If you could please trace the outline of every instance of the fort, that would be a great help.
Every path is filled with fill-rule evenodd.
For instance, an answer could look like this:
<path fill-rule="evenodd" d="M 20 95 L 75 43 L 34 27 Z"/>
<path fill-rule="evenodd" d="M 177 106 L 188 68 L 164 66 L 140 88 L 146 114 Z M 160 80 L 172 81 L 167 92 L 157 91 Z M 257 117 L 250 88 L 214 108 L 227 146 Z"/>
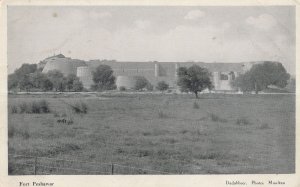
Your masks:
<path fill-rule="evenodd" d="M 197 65 L 201 67 L 206 68 L 211 72 L 211 77 L 214 87 L 214 91 L 234 91 L 230 83 L 233 80 L 238 76 L 248 70 L 254 64 L 260 62 L 232 63 L 215 63 L 193 62 L 159 62 L 155 61 L 147 62 L 132 62 L 126 61 L 122 62 L 111 60 L 94 60 L 86 61 L 70 58 L 63 55 L 59 54 L 47 58 L 40 62 L 39 66 L 43 69 L 43 73 L 46 73 L 51 70 L 60 70 L 64 75 L 73 74 L 77 75 L 82 82 L 85 88 L 89 89 L 93 83 L 92 76 L 92 71 L 98 66 L 102 64 L 108 65 L 113 69 L 114 75 L 116 78 L 116 84 L 117 88 L 124 87 L 127 89 L 131 89 L 134 87 L 137 76 L 144 76 L 152 85 L 156 85 L 160 81 L 164 81 L 169 84 L 170 88 L 176 88 L 177 70 L 180 67 L 189 67 L 193 65 Z"/>

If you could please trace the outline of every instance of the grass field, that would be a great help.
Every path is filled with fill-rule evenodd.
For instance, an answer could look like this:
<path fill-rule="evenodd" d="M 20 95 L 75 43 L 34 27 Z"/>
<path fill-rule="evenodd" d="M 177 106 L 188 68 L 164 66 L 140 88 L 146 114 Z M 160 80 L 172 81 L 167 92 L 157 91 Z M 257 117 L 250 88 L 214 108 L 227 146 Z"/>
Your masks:
<path fill-rule="evenodd" d="M 112 96 L 75 94 L 71 95 L 9 95 L 8 134 L 8 150 L 10 154 L 26 155 L 50 158 L 38 158 L 43 165 L 52 167 L 39 167 L 39 171 L 51 174 L 92 174 L 93 170 L 107 172 L 111 169 L 103 163 L 115 163 L 114 173 L 119 174 L 137 174 L 145 173 L 160 174 L 153 171 L 158 171 L 173 174 L 188 174 L 273 173 L 295 173 L 295 95 L 231 95 L 213 94 L 201 95 L 199 99 L 194 99 L 192 95 L 116 95 Z M 12 113 L 14 107 L 23 102 L 39 101 L 46 100 L 49 104 L 51 112 L 40 114 Z M 14 158 L 9 156 L 9 174 L 30 174 L 32 158 Z M 79 101 L 87 105 L 87 113 L 78 114 L 72 111 L 68 104 L 72 105 Z M 67 162 L 51 161 L 51 158 L 84 161 L 84 162 L 69 161 Z M 83 170 L 56 169 L 53 167 L 78 168 Z M 74 123 L 58 123 L 62 118 Z M 146 170 L 140 170 L 134 168 L 142 168 Z"/>

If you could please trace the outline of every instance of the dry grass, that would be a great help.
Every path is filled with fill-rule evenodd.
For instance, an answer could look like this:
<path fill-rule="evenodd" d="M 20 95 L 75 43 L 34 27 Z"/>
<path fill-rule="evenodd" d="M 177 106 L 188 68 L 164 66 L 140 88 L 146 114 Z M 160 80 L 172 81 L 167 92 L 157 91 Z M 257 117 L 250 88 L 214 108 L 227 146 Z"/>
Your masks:
<path fill-rule="evenodd" d="M 191 105 L 193 97 L 188 95 L 140 95 L 139 98 L 130 95 L 109 95 L 106 100 L 101 100 L 98 96 L 90 97 L 71 96 L 67 97 L 58 96 L 32 96 L 28 95 L 18 96 L 9 95 L 9 106 L 21 106 L 23 102 L 31 102 L 40 99 L 46 100 L 54 113 L 35 114 L 31 113 L 8 113 L 8 128 L 9 152 L 19 154 L 45 156 L 56 158 L 74 159 L 100 163 L 113 162 L 121 164 L 173 173 L 197 174 L 220 173 L 293 173 L 295 169 L 295 97 L 291 95 L 275 95 L 271 96 L 255 95 L 240 96 L 232 95 L 201 95 L 202 99 L 196 102 L 201 106 L 196 110 Z M 69 107 L 58 99 L 62 99 L 67 103 L 76 103 L 78 99 L 84 101 L 89 111 L 82 116 L 65 110 Z M 57 123 L 57 119 L 66 119 L 72 117 L 73 125 Z M 24 174 L 25 170 L 13 168 L 10 164 L 10 174 Z M 54 171 L 48 171 L 54 174 L 75 174 L 70 171 Z M 88 167 L 75 163 L 68 163 L 73 167 Z M 251 123 L 244 120 L 244 116 L 251 120 L 252 125 L 244 125 Z M 117 168 L 121 174 L 129 171 Z"/>
<path fill-rule="evenodd" d="M 236 122 L 237 125 L 249 125 L 252 123 L 245 117 L 241 117 L 237 119 Z"/>

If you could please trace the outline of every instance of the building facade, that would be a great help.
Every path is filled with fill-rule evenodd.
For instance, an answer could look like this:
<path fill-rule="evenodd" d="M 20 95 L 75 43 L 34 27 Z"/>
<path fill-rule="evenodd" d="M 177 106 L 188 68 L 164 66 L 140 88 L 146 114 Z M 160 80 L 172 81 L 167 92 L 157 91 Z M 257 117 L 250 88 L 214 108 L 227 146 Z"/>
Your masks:
<path fill-rule="evenodd" d="M 92 71 L 101 64 L 109 65 L 113 69 L 114 75 L 116 78 L 116 84 L 117 88 L 123 87 L 127 89 L 131 89 L 135 86 L 136 77 L 141 76 L 145 77 L 153 86 L 156 86 L 159 81 L 164 81 L 169 84 L 170 88 L 177 89 L 177 69 L 180 67 L 189 67 L 193 65 L 197 65 L 201 67 L 206 68 L 211 72 L 211 79 L 213 83 L 215 91 L 234 91 L 231 85 L 231 81 L 251 67 L 254 63 L 215 63 L 193 62 L 122 62 L 102 60 L 104 61 L 96 60 L 84 61 L 75 59 L 67 58 L 61 54 L 56 56 L 50 57 L 42 61 L 44 65 L 43 72 L 46 73 L 51 70 L 60 70 L 64 75 L 73 74 L 77 75 L 82 82 L 85 88 L 89 89 L 93 83 L 92 76 Z"/>

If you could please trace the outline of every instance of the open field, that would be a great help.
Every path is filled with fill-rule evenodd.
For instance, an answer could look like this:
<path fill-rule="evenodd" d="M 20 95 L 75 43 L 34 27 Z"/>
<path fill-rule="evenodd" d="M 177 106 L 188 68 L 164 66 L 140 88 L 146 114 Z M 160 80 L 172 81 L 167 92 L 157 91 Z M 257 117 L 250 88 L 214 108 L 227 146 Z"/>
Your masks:
<path fill-rule="evenodd" d="M 117 95 L 113 96 L 105 95 L 86 95 L 82 94 L 62 95 L 8 95 L 8 120 L 8 150 L 10 154 L 37 156 L 42 166 L 37 168 L 37 173 L 60 174 L 101 174 L 109 174 L 111 167 L 110 163 L 114 163 L 114 173 L 119 174 L 169 174 L 186 174 L 269 173 L 295 173 L 295 95 L 231 95 L 213 94 L 201 95 L 199 99 L 194 99 L 192 95 Z M 13 175 L 18 174 L 31 174 L 34 158 L 13 157 L 9 154 L 9 173 Z M 40 101 L 45 100 L 49 103 L 50 113 L 12 113 L 14 107 L 24 102 Z M 68 104 L 74 105 L 78 100 L 87 105 L 87 113 L 77 114 L 73 112 Z M 70 160 L 61 162 L 51 160 L 52 158 Z M 68 168 L 75 168 L 79 170 L 58 169 L 55 167 Z M 60 123 L 64 119 L 73 123 Z M 102 171 L 97 173 L 87 171 Z"/>

